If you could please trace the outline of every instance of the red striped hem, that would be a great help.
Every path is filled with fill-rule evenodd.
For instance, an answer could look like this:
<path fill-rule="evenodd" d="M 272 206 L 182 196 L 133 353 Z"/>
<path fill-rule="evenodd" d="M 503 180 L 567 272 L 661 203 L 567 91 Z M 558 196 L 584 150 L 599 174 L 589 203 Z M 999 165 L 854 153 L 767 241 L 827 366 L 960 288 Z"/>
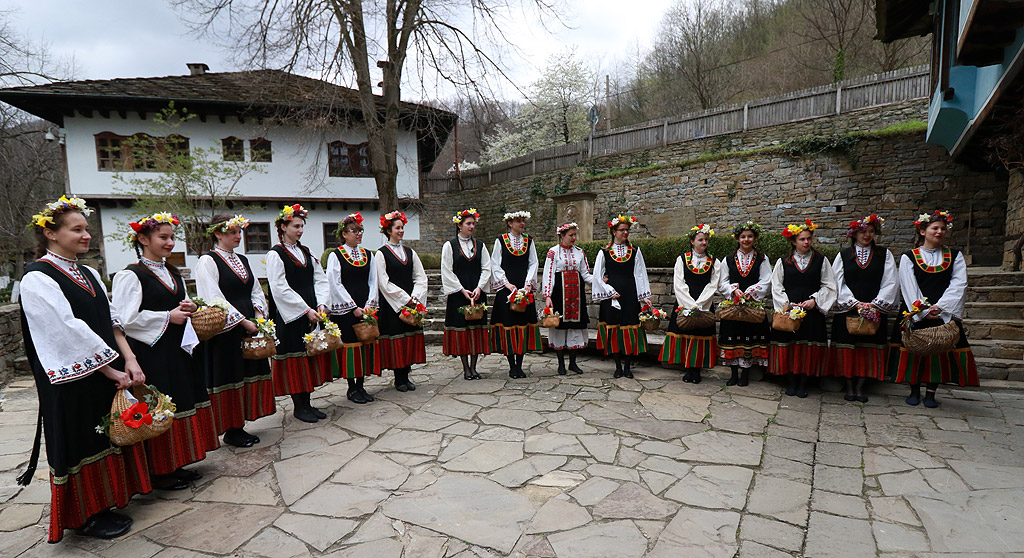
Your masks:
<path fill-rule="evenodd" d="M 141 443 L 130 446 L 114 448 L 102 454 L 86 460 L 65 477 L 55 478 L 51 472 L 51 503 L 49 533 L 49 542 L 54 543 L 62 539 L 64 530 L 82 527 L 90 516 L 113 507 L 126 507 L 132 495 L 150 493 L 152 489 L 149 476 L 146 452 Z"/>
<path fill-rule="evenodd" d="M 716 364 L 717 345 L 715 336 L 694 336 L 672 333 L 667 333 L 659 357 L 660 361 L 667 364 L 679 365 L 688 368 L 696 367 L 701 368 L 713 368 Z"/>
<path fill-rule="evenodd" d="M 897 383 L 909 383 L 913 385 L 924 383 L 949 383 L 964 386 L 976 386 L 980 385 L 976 364 L 971 348 L 967 347 L 930 355 L 917 355 L 900 346 L 897 366 L 893 380 Z"/>
<path fill-rule="evenodd" d="M 828 365 L 823 375 L 836 377 L 853 378 L 865 377 L 884 381 L 887 366 L 888 348 L 861 347 L 851 348 L 832 346 L 829 351 Z"/>
<path fill-rule="evenodd" d="M 324 353 L 314 356 L 299 356 L 280 359 L 276 358 L 271 358 L 274 396 L 279 396 L 303 393 L 311 393 L 318 387 L 332 380 L 329 353 Z"/>
<path fill-rule="evenodd" d="M 603 349 L 606 356 L 614 354 L 622 354 L 636 356 L 646 353 L 647 349 L 646 335 L 640 325 L 629 325 L 625 326 L 615 325 L 609 325 L 602 322 L 598 326 L 597 349 Z"/>
<path fill-rule="evenodd" d="M 343 344 L 342 348 L 331 353 L 331 367 L 333 376 L 342 378 L 351 379 L 361 378 L 370 375 L 381 375 L 379 345 L 375 342 L 366 344 L 358 343 Z"/>
<path fill-rule="evenodd" d="M 488 328 L 486 326 L 463 329 L 445 329 L 443 336 L 443 354 L 451 356 L 490 354 L 490 341 Z"/>
<path fill-rule="evenodd" d="M 150 474 L 162 475 L 171 473 L 181 467 L 200 461 L 206 457 L 206 452 L 216 449 L 221 446 L 214 426 L 212 410 L 209 404 L 205 403 L 189 416 L 174 419 L 170 430 L 159 436 L 144 442 L 149 459 Z"/>
<path fill-rule="evenodd" d="M 818 376 L 822 375 L 827 364 L 828 354 L 828 346 L 798 342 L 785 345 L 772 343 L 769 356 L 770 372 L 777 375 L 791 374 L 789 373 L 811 376 Z"/>
<path fill-rule="evenodd" d="M 397 369 L 426 362 L 424 335 L 420 332 L 399 337 L 379 337 L 378 342 L 380 350 L 380 369 Z"/>
<path fill-rule="evenodd" d="M 235 387 L 227 388 L 215 393 L 210 393 L 210 399 L 215 428 L 218 436 L 231 428 L 243 428 L 245 422 L 274 414 L 276 410 L 273 387 L 270 377 L 262 377 L 258 379 L 248 379 Z"/>
<path fill-rule="evenodd" d="M 769 350 L 767 346 L 762 346 L 758 345 L 752 346 L 725 346 L 719 345 L 719 359 L 752 359 L 756 358 L 767 359 L 769 356 Z"/>
<path fill-rule="evenodd" d="M 490 340 L 492 351 L 507 355 L 514 354 L 523 354 L 527 352 L 543 352 L 543 344 L 537 323 L 520 326 L 493 325 L 490 329 Z"/>

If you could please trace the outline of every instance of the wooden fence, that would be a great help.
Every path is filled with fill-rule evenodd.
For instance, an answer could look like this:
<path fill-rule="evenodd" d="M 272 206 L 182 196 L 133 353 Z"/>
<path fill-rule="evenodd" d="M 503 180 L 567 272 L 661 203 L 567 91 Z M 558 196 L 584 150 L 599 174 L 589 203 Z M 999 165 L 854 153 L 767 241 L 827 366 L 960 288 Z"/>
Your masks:
<path fill-rule="evenodd" d="M 596 134 L 588 156 L 589 140 L 552 147 L 486 167 L 462 173 L 461 185 L 457 178 L 421 176 L 422 192 L 441 192 L 475 188 L 512 180 L 535 174 L 573 167 L 590 156 L 603 156 L 677 143 L 846 113 L 863 109 L 929 97 L 930 75 L 928 65 L 923 65 L 854 79 L 765 99 L 696 112 L 614 129 Z"/>

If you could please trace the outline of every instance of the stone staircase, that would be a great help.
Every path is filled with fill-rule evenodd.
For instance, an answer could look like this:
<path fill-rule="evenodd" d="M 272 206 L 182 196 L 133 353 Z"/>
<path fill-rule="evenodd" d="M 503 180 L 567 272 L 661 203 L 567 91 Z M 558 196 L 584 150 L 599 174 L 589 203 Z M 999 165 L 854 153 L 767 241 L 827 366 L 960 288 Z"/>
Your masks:
<path fill-rule="evenodd" d="M 964 322 L 982 379 L 1024 381 L 1024 272 L 1009 272 L 996 268 L 977 267 L 969 269 L 969 285 Z"/>

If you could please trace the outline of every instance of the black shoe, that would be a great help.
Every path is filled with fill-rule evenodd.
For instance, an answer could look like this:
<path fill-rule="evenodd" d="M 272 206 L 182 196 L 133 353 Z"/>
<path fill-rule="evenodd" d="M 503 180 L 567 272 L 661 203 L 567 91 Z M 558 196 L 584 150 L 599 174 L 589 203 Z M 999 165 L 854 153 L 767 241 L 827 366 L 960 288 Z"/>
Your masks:
<path fill-rule="evenodd" d="M 557 370 L 557 374 L 564 376 L 567 374 L 567 370 L 564 365 L 563 363 L 559 363 Z"/>
<path fill-rule="evenodd" d="M 856 396 L 856 400 L 862 403 L 867 403 L 869 400 L 867 396 L 863 395 L 858 395 L 860 396 Z"/>
<path fill-rule="evenodd" d="M 364 404 L 368 402 L 361 391 L 356 390 L 349 396 L 349 400 L 357 404 Z"/>
<path fill-rule="evenodd" d="M 75 531 L 79 536 L 106 539 L 112 539 L 123 535 L 129 531 L 131 526 L 130 518 L 108 511 L 104 511 L 96 514 L 87 519 L 86 523 Z M 122 518 L 128 519 L 127 524 Z"/>
<path fill-rule="evenodd" d="M 178 478 L 187 481 L 197 481 L 203 478 L 203 476 L 200 472 L 192 470 L 187 470 L 183 468 L 178 468 L 173 474 Z"/>
<path fill-rule="evenodd" d="M 740 373 L 740 377 L 737 385 L 742 387 L 749 385 L 749 369 L 745 369 Z"/>
<path fill-rule="evenodd" d="M 634 378 L 634 376 L 632 372 L 629 368 L 625 368 L 623 372 L 623 376 L 627 378 Z"/>
<path fill-rule="evenodd" d="M 361 386 L 360 386 L 358 391 L 366 402 L 371 402 L 375 401 L 375 398 L 370 394 Z"/>
<path fill-rule="evenodd" d="M 694 373 L 693 377 L 692 378 L 692 383 L 697 384 L 701 383 L 702 379 L 700 369 L 697 369 Z"/>
<path fill-rule="evenodd" d="M 738 367 L 732 367 L 731 375 L 729 380 L 727 380 L 726 386 L 733 386 L 738 384 L 738 379 L 739 375 L 738 371 Z"/>
<path fill-rule="evenodd" d="M 932 396 L 926 395 L 923 401 L 924 406 L 927 408 L 936 408 L 940 405 L 935 399 L 933 395 Z"/>
<path fill-rule="evenodd" d="M 318 422 L 319 418 L 313 412 L 311 408 L 300 408 L 295 410 L 293 414 L 295 418 L 301 421 L 308 423 L 314 423 Z"/>
<path fill-rule="evenodd" d="M 405 392 L 409 391 L 409 389 L 407 385 L 403 383 L 401 384 L 396 383 L 395 386 L 396 390 L 400 392 Z"/>
<path fill-rule="evenodd" d="M 571 362 L 568 369 L 574 372 L 578 375 L 582 375 L 584 373 L 582 369 L 575 362 Z"/>
<path fill-rule="evenodd" d="M 684 375 L 682 379 L 682 381 L 686 382 L 687 383 L 691 383 L 692 381 L 692 371 L 687 371 Z"/>
<path fill-rule="evenodd" d="M 804 391 L 800 391 L 796 393 L 796 396 L 799 398 L 804 398 L 808 397 L 809 393 Z"/>
<path fill-rule="evenodd" d="M 912 394 L 906 398 L 905 401 L 907 405 L 913 406 L 917 406 L 920 402 L 919 396 Z"/>
<path fill-rule="evenodd" d="M 173 474 L 161 475 L 151 475 L 151 482 L 153 487 L 160 490 L 172 491 L 183 490 L 190 488 L 190 483 L 183 479 L 179 478 Z"/>
<path fill-rule="evenodd" d="M 320 410 L 314 407 L 310 406 L 309 409 L 318 419 L 325 419 L 329 416 Z"/>
<path fill-rule="evenodd" d="M 414 391 L 416 390 L 416 386 L 412 381 L 407 379 L 405 385 L 408 391 Z M 476 379 L 478 378 L 473 378 Z"/>
<path fill-rule="evenodd" d="M 736 377 L 732 377 L 726 382 L 726 386 L 734 386 L 738 384 L 738 380 Z"/>
<path fill-rule="evenodd" d="M 785 391 L 785 395 L 790 396 L 796 396 L 797 392 L 795 388 L 787 388 Z"/>
<path fill-rule="evenodd" d="M 850 402 L 858 400 L 858 396 L 851 394 L 846 394 L 844 397 L 845 400 Z"/>
<path fill-rule="evenodd" d="M 229 429 L 224 435 L 224 443 L 232 446 L 244 448 L 252 447 L 254 445 L 259 442 L 259 439 L 247 433 L 241 429 Z"/>
<path fill-rule="evenodd" d="M 624 374 L 622 369 L 617 367 L 613 375 L 614 378 L 621 378 Z"/>

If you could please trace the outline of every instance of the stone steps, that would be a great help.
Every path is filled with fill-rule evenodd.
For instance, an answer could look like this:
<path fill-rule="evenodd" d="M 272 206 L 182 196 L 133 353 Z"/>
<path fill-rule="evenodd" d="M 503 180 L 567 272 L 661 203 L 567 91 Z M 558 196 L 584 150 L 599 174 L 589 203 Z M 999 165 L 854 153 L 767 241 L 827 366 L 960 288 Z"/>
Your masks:
<path fill-rule="evenodd" d="M 1020 272 L 1012 272 L 1004 271 L 996 267 L 968 267 L 969 283 L 971 288 L 980 287 L 1005 286 L 1020 286 L 1024 285 L 1024 271 Z"/>
<path fill-rule="evenodd" d="M 1011 320 L 1022 321 L 1024 324 L 1024 302 L 970 302 L 965 305 L 965 317 L 974 319 Z"/>
<path fill-rule="evenodd" d="M 1024 381 L 1024 363 L 1019 359 L 1007 359 L 980 357 L 975 357 L 976 363 L 980 379 L 984 379 L 1006 380 L 1020 382 Z"/>
<path fill-rule="evenodd" d="M 970 339 L 969 341 L 973 352 L 976 357 L 985 358 L 991 358 L 1015 360 L 1024 366 L 1024 341 L 1016 340 Z"/>
<path fill-rule="evenodd" d="M 978 286 L 972 284 L 967 291 L 967 300 L 968 304 L 978 302 L 1024 302 L 1024 286 L 1018 285 Z M 973 284 L 973 277 L 971 281 Z"/>

